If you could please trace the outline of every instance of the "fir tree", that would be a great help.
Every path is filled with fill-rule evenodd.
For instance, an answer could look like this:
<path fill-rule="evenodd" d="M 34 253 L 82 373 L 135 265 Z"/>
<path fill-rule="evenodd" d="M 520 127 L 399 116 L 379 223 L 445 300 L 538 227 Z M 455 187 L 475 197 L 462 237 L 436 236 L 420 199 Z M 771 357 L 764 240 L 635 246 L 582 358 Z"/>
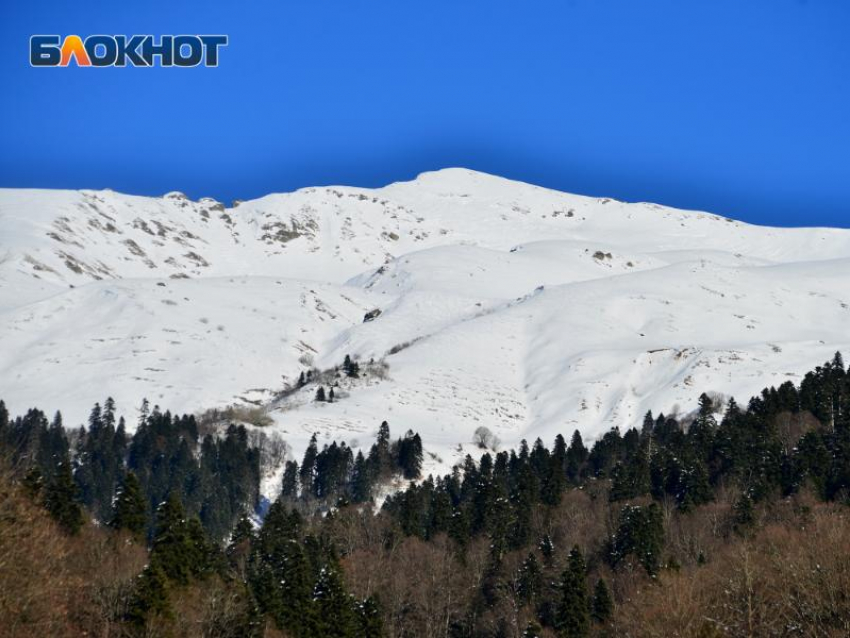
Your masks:
<path fill-rule="evenodd" d="M 354 503 L 362 503 L 370 500 L 372 488 L 372 476 L 366 460 L 361 451 L 358 451 L 354 464 L 351 483 L 351 497 Z"/>
<path fill-rule="evenodd" d="M 58 465 L 54 475 L 48 481 L 44 491 L 44 498 L 45 506 L 52 516 L 67 533 L 74 535 L 79 532 L 83 524 L 83 512 L 77 500 L 78 490 L 74 482 L 70 467 L 70 462 L 66 456 Z"/>
<path fill-rule="evenodd" d="M 420 478 L 423 456 L 422 441 L 418 434 L 408 431 L 404 438 L 399 440 L 397 446 L 397 464 L 400 468 L 405 479 L 411 480 Z"/>
<path fill-rule="evenodd" d="M 373 473 L 374 479 L 380 479 L 385 478 L 391 475 L 393 471 L 393 461 L 390 446 L 390 429 L 387 421 L 383 421 L 379 428 L 375 443 L 370 450 L 367 461 Z"/>
<path fill-rule="evenodd" d="M 578 482 L 582 474 L 589 455 L 587 450 L 583 443 L 582 438 L 578 430 L 573 433 L 570 445 L 566 453 L 566 472 L 568 480 L 575 484 Z"/>
<path fill-rule="evenodd" d="M 522 565 L 517 576 L 517 593 L 520 599 L 527 604 L 533 602 L 539 594 L 542 586 L 543 579 L 541 569 L 536 557 L 533 553 L 529 553 Z"/>
<path fill-rule="evenodd" d="M 326 400 L 326 396 L 324 387 L 320 386 L 317 390 L 315 396 L 315 401 L 320 402 L 325 402 Z"/>
<path fill-rule="evenodd" d="M 252 548 L 249 564 L 249 582 L 260 609 L 271 616 L 279 627 L 290 632 L 295 636 L 311 636 L 310 632 L 314 623 L 314 609 L 311 598 L 312 582 L 309 563 L 301 539 L 302 520 L 295 510 L 288 514 L 280 499 L 271 506 Z"/>
<path fill-rule="evenodd" d="M 299 473 L 297 461 L 286 461 L 281 484 L 281 491 L 280 496 L 285 499 L 293 500 L 297 498 L 298 494 L 298 477 Z"/>
<path fill-rule="evenodd" d="M 610 554 L 612 565 L 616 566 L 628 556 L 633 556 L 645 569 L 649 575 L 655 576 L 660 568 L 660 559 L 664 541 L 663 525 L 661 511 L 657 504 L 652 503 L 647 506 L 627 506 L 622 509 L 620 514 L 618 528 L 611 542 Z"/>
<path fill-rule="evenodd" d="M 22 485 L 27 496 L 34 501 L 39 501 L 43 502 L 42 493 L 44 486 L 44 477 L 41 470 L 38 466 L 34 466 L 26 472 L 22 481 Z"/>
<path fill-rule="evenodd" d="M 339 567 L 335 560 L 331 560 L 320 571 L 313 593 L 313 600 L 317 607 L 318 627 L 318 635 L 330 638 L 354 638 L 357 634 L 359 627 L 359 622 L 352 599 L 345 589 Z"/>
<path fill-rule="evenodd" d="M 754 525 L 756 520 L 755 511 L 753 500 L 749 494 L 744 493 L 735 504 L 733 510 L 733 528 L 739 534 L 744 535 L 748 534 Z"/>
<path fill-rule="evenodd" d="M 597 582 L 595 587 L 591 604 L 591 616 L 594 621 L 598 623 L 605 623 L 610 619 L 613 613 L 613 602 L 608 588 L 604 580 L 600 578 Z"/>
<path fill-rule="evenodd" d="M 172 614 L 169 602 L 167 576 L 161 567 L 155 564 L 147 566 L 137 579 L 135 590 L 128 606 L 126 617 L 129 623 L 138 627 L 143 626 L 149 618 L 156 616 L 169 618 Z"/>
<path fill-rule="evenodd" d="M 556 612 L 555 625 L 558 635 L 564 638 L 582 638 L 588 635 L 590 626 L 589 617 L 589 601 L 587 589 L 585 564 L 580 549 L 576 545 L 570 552 L 567 567 L 561 577 L 559 592 L 560 598 Z"/>
<path fill-rule="evenodd" d="M 351 378 L 359 378 L 359 364 L 352 361 L 349 355 L 346 355 L 344 360 L 343 369 L 346 375 Z"/>
<path fill-rule="evenodd" d="M 9 414 L 4 401 L 0 398 L 0 443 L 5 442 L 7 438 L 8 434 L 9 426 Z"/>
<path fill-rule="evenodd" d="M 545 534 L 539 544 L 539 548 L 543 557 L 544 563 L 547 567 L 551 567 L 553 563 L 555 550 L 553 542 L 549 534 Z"/>
<path fill-rule="evenodd" d="M 200 570 L 198 540 L 192 536 L 183 506 L 176 492 L 172 492 L 166 501 L 159 506 L 156 513 L 156 527 L 151 550 L 151 564 L 159 567 L 170 581 L 182 585 L 188 583 L 190 576 Z"/>
<path fill-rule="evenodd" d="M 302 497 L 306 497 L 313 492 L 316 468 L 316 461 L 318 456 L 317 437 L 314 432 L 311 438 L 303 458 L 299 473 Z"/>
<path fill-rule="evenodd" d="M 116 529 L 125 529 L 138 539 L 143 538 L 147 525 L 147 505 L 141 490 L 141 486 L 134 472 L 126 472 L 122 484 L 116 496 L 114 507 L 114 512 L 111 522 L 111 526 Z"/>
<path fill-rule="evenodd" d="M 229 547 L 235 546 L 247 541 L 250 542 L 254 539 L 254 528 L 246 512 L 243 512 L 240 516 L 229 541 Z"/>

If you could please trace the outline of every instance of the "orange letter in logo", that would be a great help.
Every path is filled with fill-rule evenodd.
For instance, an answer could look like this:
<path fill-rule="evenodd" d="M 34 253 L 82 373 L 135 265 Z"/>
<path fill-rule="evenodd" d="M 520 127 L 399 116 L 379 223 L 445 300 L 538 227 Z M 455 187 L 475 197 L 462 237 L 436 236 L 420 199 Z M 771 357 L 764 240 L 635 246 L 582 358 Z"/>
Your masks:
<path fill-rule="evenodd" d="M 61 57 L 60 66 L 68 66 L 70 59 L 74 55 L 77 66 L 91 66 L 91 61 L 85 49 L 82 39 L 76 35 L 68 35 L 65 39 L 61 49 Z"/>

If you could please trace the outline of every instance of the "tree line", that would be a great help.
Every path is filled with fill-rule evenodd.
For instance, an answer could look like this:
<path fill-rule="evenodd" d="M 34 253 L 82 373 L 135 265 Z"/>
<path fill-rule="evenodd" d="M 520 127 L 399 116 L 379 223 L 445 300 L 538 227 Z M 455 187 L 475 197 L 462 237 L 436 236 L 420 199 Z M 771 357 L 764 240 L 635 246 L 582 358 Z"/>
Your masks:
<path fill-rule="evenodd" d="M 841 593 L 850 578 L 850 561 L 842 549 L 850 537 L 845 505 L 850 501 L 850 375 L 838 355 L 794 383 L 766 389 L 743 406 L 702 394 L 692 415 L 648 415 L 632 429 L 611 429 L 588 448 L 579 433 L 556 437 L 550 449 L 542 441 L 467 459 L 447 475 L 422 477 L 422 440 L 412 431 L 393 441 L 386 421 L 366 454 L 336 441 L 321 447 L 314 436 L 300 462 L 286 462 L 280 492 L 260 526 L 249 515 L 259 493 L 259 460 L 243 427 L 232 425 L 217 435 L 200 435 L 194 417 L 144 409 L 135 433 L 129 437 L 110 400 L 94 408 L 88 426 L 68 436 L 58 415 L 50 423 L 38 409 L 12 420 L 0 401 L 0 439 L 14 469 L 0 496 L 16 493 L 47 511 L 66 536 L 93 534 L 132 539 L 149 557 L 132 578 L 123 580 L 110 619 L 130 636 L 160 627 L 181 635 L 356 636 L 497 637 L 640 635 L 706 636 L 749 635 L 841 635 L 850 625 L 850 602 Z M 410 482 L 375 509 L 377 490 L 399 476 Z M 195 633 L 179 623 L 196 612 L 220 633 Z M 222 601 L 228 612 L 208 618 L 196 609 L 198 599 Z"/>

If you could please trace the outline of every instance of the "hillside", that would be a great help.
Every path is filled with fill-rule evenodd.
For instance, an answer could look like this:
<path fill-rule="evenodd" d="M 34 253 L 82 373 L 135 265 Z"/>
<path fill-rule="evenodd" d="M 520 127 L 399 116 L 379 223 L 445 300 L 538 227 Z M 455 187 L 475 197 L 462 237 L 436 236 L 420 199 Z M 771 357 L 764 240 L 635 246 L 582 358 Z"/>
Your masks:
<path fill-rule="evenodd" d="M 111 394 L 131 423 L 142 396 L 179 413 L 234 404 L 262 405 L 297 454 L 314 431 L 329 439 L 368 443 L 384 418 L 398 434 L 410 428 L 421 433 L 432 466 L 446 466 L 470 449 L 474 430 L 485 425 L 506 445 L 579 429 L 590 440 L 612 426 L 634 426 L 648 409 L 670 413 L 692 410 L 701 392 L 746 398 L 763 387 L 789 380 L 850 345 L 846 329 L 850 313 L 850 232 L 836 229 L 781 229 L 753 226 L 704 213 L 570 195 L 460 169 L 448 169 L 375 190 L 344 187 L 309 188 L 227 206 L 212 200 L 191 201 L 175 192 L 156 199 L 102 191 L 0 190 L 0 393 L 14 414 L 34 405 L 62 410 L 69 426 L 83 422 L 92 404 Z M 281 395 L 306 369 L 328 370 L 340 365 L 347 354 L 361 363 L 360 379 L 337 378 L 336 402 L 314 402 L 315 384 Z M 377 307 L 383 312 L 374 321 L 363 322 L 364 314 Z"/>

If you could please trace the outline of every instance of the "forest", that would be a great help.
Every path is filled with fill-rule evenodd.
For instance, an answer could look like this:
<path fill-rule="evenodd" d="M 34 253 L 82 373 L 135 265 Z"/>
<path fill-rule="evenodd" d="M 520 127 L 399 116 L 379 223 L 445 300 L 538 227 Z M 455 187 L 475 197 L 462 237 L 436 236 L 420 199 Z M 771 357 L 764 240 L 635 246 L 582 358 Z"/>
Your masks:
<path fill-rule="evenodd" d="M 262 500 L 259 487 L 268 459 L 286 456 L 260 428 L 234 423 L 221 429 L 194 415 L 174 415 L 144 401 L 131 435 L 111 399 L 93 407 L 86 428 L 66 430 L 60 412 L 51 418 L 36 408 L 13 418 L 0 400 L 0 636 L 190 636 L 506 638 L 617 636 L 850 636 L 850 375 L 839 353 L 795 383 L 768 388 L 745 404 L 706 393 L 698 396 L 690 414 L 649 414 L 628 430 L 611 429 L 588 447 L 578 431 L 504 450 L 482 440 L 479 458 L 471 456 L 445 476 L 422 476 L 423 440 L 412 431 L 394 440 L 384 420 L 370 449 L 356 450 L 340 441 L 319 446 L 315 435 L 302 459 L 285 458 L 279 496 L 272 504 Z"/>

